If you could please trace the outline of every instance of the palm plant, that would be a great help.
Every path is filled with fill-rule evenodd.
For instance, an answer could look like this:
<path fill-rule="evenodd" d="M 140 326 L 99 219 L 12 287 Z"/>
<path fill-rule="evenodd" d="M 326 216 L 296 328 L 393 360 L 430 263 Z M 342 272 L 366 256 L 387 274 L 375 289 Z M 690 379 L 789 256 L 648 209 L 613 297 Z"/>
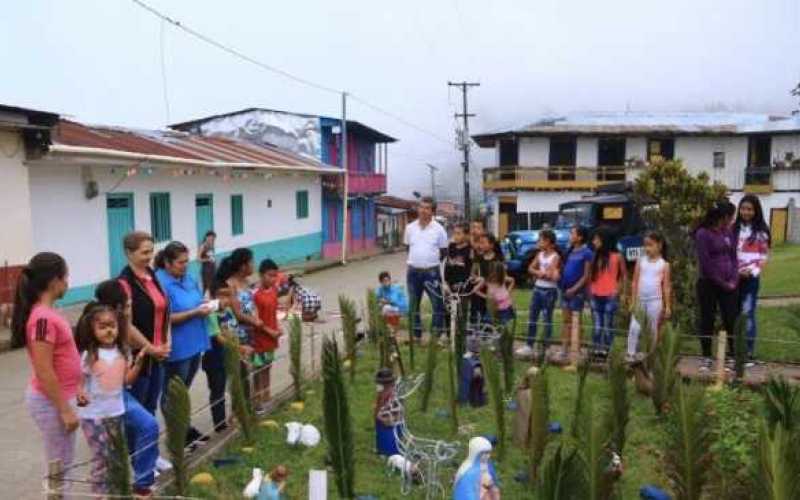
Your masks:
<path fill-rule="evenodd" d="M 239 343 L 238 339 L 235 335 L 225 334 L 225 338 L 224 365 L 228 382 L 228 391 L 230 395 L 232 411 L 239 424 L 243 434 L 245 442 L 249 445 L 254 442 L 254 425 L 252 413 L 245 394 L 246 375 L 243 371 L 239 348 Z"/>
<path fill-rule="evenodd" d="M 603 415 L 595 403 L 595 395 L 588 395 L 582 409 L 581 414 L 576 416 L 577 423 L 577 441 L 585 479 L 584 483 L 586 490 L 581 497 L 591 500 L 602 500 L 610 498 L 614 488 L 615 472 L 610 469 L 612 457 L 608 446 L 612 438 L 612 428 L 608 418 Z"/>
<path fill-rule="evenodd" d="M 173 466 L 176 488 L 178 495 L 184 495 L 187 487 L 188 465 L 185 459 L 186 438 L 188 434 L 190 423 L 191 405 L 187 387 L 177 374 L 168 383 L 166 404 L 161 406 L 164 415 L 166 428 L 166 444 Z"/>
<path fill-rule="evenodd" d="M 550 452 L 542 463 L 540 475 L 536 482 L 536 500 L 559 500 L 583 498 L 582 493 L 585 489 L 585 480 L 580 467 L 580 459 L 577 449 L 560 442 L 551 454 Z"/>
<path fill-rule="evenodd" d="M 515 389 L 514 378 L 514 367 L 515 363 L 514 356 L 514 336 L 516 322 L 515 320 L 508 324 L 500 326 L 501 333 L 500 342 L 500 353 L 503 364 L 503 376 L 505 391 L 505 395 L 512 395 Z"/>
<path fill-rule="evenodd" d="M 414 347 L 414 322 L 416 309 L 417 305 L 412 300 L 409 306 L 407 322 L 408 336 L 409 364 L 410 370 L 413 371 L 415 366 Z"/>
<path fill-rule="evenodd" d="M 789 430 L 779 423 L 770 429 L 770 422 L 766 419 L 761 424 L 759 435 L 758 460 L 755 480 L 753 483 L 757 489 L 757 498 L 768 500 L 792 500 L 800 498 L 800 454 L 798 450 L 798 441 L 796 433 Z"/>
<path fill-rule="evenodd" d="M 574 405 L 573 418 L 571 425 L 570 434 L 574 439 L 578 436 L 578 432 L 581 416 L 583 412 L 584 396 L 586 381 L 589 372 L 590 364 L 588 361 L 584 361 L 579 364 L 578 371 L 576 396 Z"/>
<path fill-rule="evenodd" d="M 677 367 L 679 359 L 679 346 L 680 342 L 678 333 L 673 326 L 667 323 L 662 330 L 662 337 L 658 343 L 653 354 L 652 376 L 653 380 L 652 400 L 657 414 L 661 415 L 664 411 L 666 406 L 672 397 L 676 384 L 681 379 Z"/>
<path fill-rule="evenodd" d="M 303 330 L 301 318 L 297 316 L 292 316 L 289 327 L 289 338 L 290 342 L 289 346 L 290 354 L 290 373 L 293 382 L 294 398 L 295 401 L 303 401 L 303 395 L 302 391 L 303 381 L 302 353 L 303 335 Z"/>
<path fill-rule="evenodd" d="M 366 300 L 368 336 L 373 343 L 378 341 L 379 320 L 381 317 L 381 309 L 377 299 L 377 296 L 374 289 L 368 288 L 366 291 Z"/>
<path fill-rule="evenodd" d="M 127 440 L 123 428 L 123 424 L 121 418 L 109 419 L 104 422 L 105 429 L 109 437 L 109 444 L 110 448 L 108 468 L 108 482 L 110 486 L 109 491 L 112 495 L 126 496 L 131 494 L 131 487 L 132 481 L 130 467 L 130 457 L 127 444 Z"/>
<path fill-rule="evenodd" d="M 613 349 L 610 355 L 609 362 L 608 374 L 610 406 L 611 411 L 608 412 L 609 423 L 612 430 L 611 446 L 618 454 L 622 455 L 626 439 L 626 427 L 628 423 L 631 403 L 628 395 L 627 386 L 627 371 L 621 351 L 617 349 Z"/>
<path fill-rule="evenodd" d="M 496 447 L 498 461 L 502 461 L 505 455 L 506 428 L 504 412 L 505 408 L 504 395 L 501 380 L 501 376 L 497 358 L 494 352 L 490 350 L 484 350 L 481 354 L 481 364 L 485 374 L 485 378 L 488 385 L 489 393 L 495 417 L 495 422 L 497 430 L 498 443 Z"/>
<path fill-rule="evenodd" d="M 338 346 L 335 340 L 331 338 L 326 338 L 323 345 L 322 360 L 323 394 L 323 402 L 325 426 L 325 434 L 329 447 L 329 454 L 336 478 L 336 485 L 340 498 L 354 498 L 355 464 L 353 453 L 354 449 L 354 442 L 348 398 L 344 384 Z"/>
<path fill-rule="evenodd" d="M 436 362 L 438 350 L 438 344 L 434 341 L 428 342 L 427 351 L 427 356 L 425 370 L 425 376 L 421 386 L 420 403 L 420 409 L 424 414 L 428 410 L 430 399 L 434 384 L 434 377 L 436 369 Z"/>
<path fill-rule="evenodd" d="M 800 402 L 800 390 L 789 383 L 784 376 L 770 376 L 763 390 L 765 418 L 771 432 L 778 424 L 790 432 L 794 432 L 796 428 L 798 409 Z"/>
<path fill-rule="evenodd" d="M 667 418 L 666 433 L 666 448 L 664 457 L 666 474 L 674 486 L 676 500 L 697 500 L 701 498 L 707 479 L 710 459 L 711 423 L 710 417 L 706 411 L 705 398 L 705 388 L 701 386 L 694 386 L 678 383 Z"/>
<path fill-rule="evenodd" d="M 343 294 L 340 294 L 338 298 L 342 324 L 343 336 L 347 358 L 350 364 L 349 369 L 351 383 L 354 381 L 356 372 L 356 339 L 358 319 L 357 314 L 356 303 Z"/>
<path fill-rule="evenodd" d="M 550 435 L 549 430 L 549 389 L 547 367 L 534 374 L 529 375 L 529 386 L 531 391 L 529 436 L 530 458 L 530 477 L 535 480 L 540 472 L 540 467 Z"/>

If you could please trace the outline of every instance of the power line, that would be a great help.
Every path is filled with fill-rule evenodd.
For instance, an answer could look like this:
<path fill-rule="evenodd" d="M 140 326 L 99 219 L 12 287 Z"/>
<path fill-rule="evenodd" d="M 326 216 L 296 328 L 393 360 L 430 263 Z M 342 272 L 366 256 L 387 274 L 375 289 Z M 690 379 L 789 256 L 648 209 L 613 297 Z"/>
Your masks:
<path fill-rule="evenodd" d="M 179 21 L 168 16 L 141 0 L 130 0 L 135 4 L 149 12 L 155 16 L 192 36 L 237 58 L 300 84 L 308 86 L 322 91 L 339 95 L 346 92 L 341 90 L 303 78 L 287 71 L 251 57 L 236 49 L 215 40 L 191 28 Z M 347 92 L 348 97 L 377 112 L 390 117 L 408 127 L 416 130 L 444 143 L 452 144 L 452 142 L 423 127 L 419 126 L 396 114 L 381 107 L 371 103 L 362 98 Z"/>

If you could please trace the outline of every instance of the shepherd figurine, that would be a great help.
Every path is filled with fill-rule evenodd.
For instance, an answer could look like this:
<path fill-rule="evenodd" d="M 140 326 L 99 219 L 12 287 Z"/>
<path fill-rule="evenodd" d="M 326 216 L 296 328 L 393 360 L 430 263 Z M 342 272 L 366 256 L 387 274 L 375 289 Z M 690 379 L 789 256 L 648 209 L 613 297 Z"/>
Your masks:
<path fill-rule="evenodd" d="M 278 465 L 272 470 L 266 478 L 262 481 L 257 500 L 284 500 L 287 498 L 284 491 L 286 486 L 285 482 L 288 476 L 288 471 L 284 465 Z"/>
<path fill-rule="evenodd" d="M 378 370 L 375 377 L 377 396 L 374 409 L 376 441 L 376 447 L 378 454 L 388 456 L 399 454 L 395 436 L 402 436 L 402 424 L 404 416 L 404 409 L 396 394 L 396 379 L 391 369 L 385 367 Z"/>
<path fill-rule="evenodd" d="M 486 395 L 484 385 L 484 380 L 482 368 L 480 360 L 480 340 L 478 336 L 473 334 L 468 337 L 467 342 L 467 351 L 464 355 L 462 360 L 459 381 L 459 390 L 458 399 L 461 404 L 469 404 L 473 407 L 480 407 L 486 405 Z"/>
<path fill-rule="evenodd" d="M 491 458 L 492 446 L 488 439 L 481 437 L 475 437 L 470 440 L 468 448 L 468 455 L 457 471 L 453 491 L 453 500 L 501 500 L 501 495 L 494 466 Z"/>

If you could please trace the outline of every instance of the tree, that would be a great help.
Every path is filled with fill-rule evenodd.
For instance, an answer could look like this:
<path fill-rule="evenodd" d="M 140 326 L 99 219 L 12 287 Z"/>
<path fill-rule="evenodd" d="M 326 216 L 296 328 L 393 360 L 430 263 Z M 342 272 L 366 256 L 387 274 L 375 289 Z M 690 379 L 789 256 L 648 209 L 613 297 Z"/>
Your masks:
<path fill-rule="evenodd" d="M 663 235 L 667 246 L 672 278 L 674 320 L 680 331 L 693 331 L 696 319 L 696 296 L 695 291 L 696 271 L 696 261 L 694 247 L 689 236 L 691 230 L 709 207 L 726 195 L 727 187 L 717 182 L 712 183 L 705 171 L 693 176 L 679 160 L 655 162 L 639 175 L 634 185 L 634 194 L 637 202 L 642 208 L 642 215 L 648 225 Z"/>

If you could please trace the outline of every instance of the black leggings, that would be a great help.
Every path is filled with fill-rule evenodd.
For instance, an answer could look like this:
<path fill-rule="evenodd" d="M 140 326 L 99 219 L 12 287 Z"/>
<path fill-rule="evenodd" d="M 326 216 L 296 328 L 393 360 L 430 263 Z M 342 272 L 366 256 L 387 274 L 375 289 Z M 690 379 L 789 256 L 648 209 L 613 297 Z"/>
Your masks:
<path fill-rule="evenodd" d="M 718 285 L 707 279 L 702 278 L 697 281 L 697 295 L 699 307 L 699 322 L 698 333 L 703 356 L 712 357 L 712 338 L 714 334 L 714 323 L 717 310 L 719 309 L 724 329 L 727 333 L 727 354 L 733 356 L 735 351 L 734 328 L 739 311 L 738 291 L 728 291 Z"/>

